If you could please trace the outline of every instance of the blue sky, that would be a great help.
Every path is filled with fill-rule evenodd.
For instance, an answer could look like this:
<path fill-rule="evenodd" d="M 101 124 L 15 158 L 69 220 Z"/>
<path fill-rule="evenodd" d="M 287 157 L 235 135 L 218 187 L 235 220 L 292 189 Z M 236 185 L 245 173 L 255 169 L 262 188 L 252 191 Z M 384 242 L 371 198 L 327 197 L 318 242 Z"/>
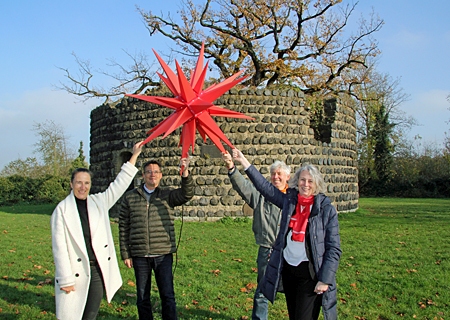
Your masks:
<path fill-rule="evenodd" d="M 49 1 L 16 0 L 18 1 L 0 1 L 0 34 L 2 42 L 0 53 L 0 131 L 1 137 L 0 169 L 11 161 L 32 156 L 37 138 L 32 130 L 33 124 L 51 120 L 64 127 L 72 146 L 76 151 L 80 140 L 84 143 L 85 156 L 89 156 L 89 118 L 91 110 L 104 100 L 91 100 L 85 103 L 64 91 L 58 91 L 54 87 L 65 81 L 64 74 L 58 67 L 66 68 L 76 74 L 77 67 L 72 53 L 89 61 L 94 68 L 107 70 L 108 59 L 114 59 L 126 66 L 131 62 L 124 51 L 134 54 L 144 52 L 153 60 L 152 48 L 161 53 L 173 44 L 163 38 L 150 37 L 137 10 L 136 5 L 146 10 L 176 14 L 178 1 L 107 0 Z M 450 24 L 448 20 L 450 0 L 434 0 L 427 3 L 415 0 L 385 0 L 365 1 L 358 3 L 357 9 L 366 15 L 373 9 L 385 22 L 382 30 L 375 35 L 383 53 L 379 60 L 378 71 L 400 79 L 400 85 L 411 98 L 400 106 L 407 114 L 416 118 L 420 125 L 410 130 L 409 137 L 420 135 L 423 143 L 442 144 L 444 131 L 450 131 L 450 125 L 445 122 L 450 119 L 449 102 L 445 99 L 450 93 Z"/>

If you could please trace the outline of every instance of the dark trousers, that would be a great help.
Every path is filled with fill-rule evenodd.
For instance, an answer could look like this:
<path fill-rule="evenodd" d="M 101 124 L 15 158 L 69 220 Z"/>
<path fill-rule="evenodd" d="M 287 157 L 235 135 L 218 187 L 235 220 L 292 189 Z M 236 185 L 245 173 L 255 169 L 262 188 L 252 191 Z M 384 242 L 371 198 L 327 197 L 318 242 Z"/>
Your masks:
<path fill-rule="evenodd" d="M 88 293 L 87 299 L 85 307 L 82 318 L 82 320 L 92 320 L 96 319 L 104 292 L 104 284 L 102 275 L 99 265 L 89 267 L 91 268 L 91 278 Z"/>
<path fill-rule="evenodd" d="M 322 300 L 322 295 L 315 294 L 314 289 L 318 281 L 312 278 L 309 271 L 308 262 L 303 262 L 296 266 L 291 266 L 285 261 L 284 261 L 282 273 L 282 279 L 286 300 L 290 320 L 315 320 L 319 317 Z"/>
<path fill-rule="evenodd" d="M 142 320 L 153 319 L 152 308 L 150 298 L 152 271 L 154 271 L 155 278 L 161 300 L 162 318 L 164 320 L 176 320 L 177 316 L 175 296 L 173 285 L 173 276 L 172 272 L 173 256 L 171 253 L 153 258 L 147 257 L 133 257 L 133 265 L 136 279 L 137 295 L 137 306 L 139 317 Z"/>

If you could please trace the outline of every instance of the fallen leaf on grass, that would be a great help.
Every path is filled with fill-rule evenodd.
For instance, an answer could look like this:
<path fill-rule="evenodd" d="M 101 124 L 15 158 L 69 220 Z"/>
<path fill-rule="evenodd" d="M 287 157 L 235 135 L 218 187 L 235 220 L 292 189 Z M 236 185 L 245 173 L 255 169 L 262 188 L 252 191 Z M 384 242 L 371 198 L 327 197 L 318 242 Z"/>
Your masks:
<path fill-rule="evenodd" d="M 129 280 L 127 282 L 128 285 L 134 287 L 135 285 L 135 283 L 133 281 Z"/>
<path fill-rule="evenodd" d="M 242 259 L 238 258 L 234 258 L 232 259 L 233 261 L 242 262 Z"/>
<path fill-rule="evenodd" d="M 219 275 L 221 271 L 218 269 L 214 270 L 209 271 L 214 274 L 216 276 L 218 276 Z"/>
<path fill-rule="evenodd" d="M 38 284 L 38 286 L 48 285 L 52 284 L 52 279 L 48 278 L 43 281 L 40 281 Z"/>
<path fill-rule="evenodd" d="M 258 272 L 258 268 L 254 267 L 251 268 L 254 273 L 257 273 Z"/>
<path fill-rule="evenodd" d="M 406 271 L 409 273 L 415 273 L 418 271 L 415 269 L 407 269 Z"/>
<path fill-rule="evenodd" d="M 252 289 L 256 288 L 257 284 L 253 283 L 249 283 L 244 287 L 239 290 L 244 293 L 249 293 Z"/>
<path fill-rule="evenodd" d="M 126 296 L 131 297 L 135 297 L 138 295 L 135 293 L 126 293 Z"/>
<path fill-rule="evenodd" d="M 212 306 L 210 306 L 209 309 L 209 311 L 217 312 L 217 310 Z"/>

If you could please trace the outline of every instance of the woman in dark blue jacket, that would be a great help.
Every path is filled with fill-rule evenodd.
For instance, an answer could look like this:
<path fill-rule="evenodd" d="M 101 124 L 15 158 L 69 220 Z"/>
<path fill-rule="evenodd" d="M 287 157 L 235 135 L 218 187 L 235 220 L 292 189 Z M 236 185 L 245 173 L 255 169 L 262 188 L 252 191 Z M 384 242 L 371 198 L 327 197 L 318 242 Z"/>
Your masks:
<path fill-rule="evenodd" d="M 339 227 L 336 210 L 328 197 L 324 194 L 325 184 L 321 174 L 315 166 L 305 165 L 298 169 L 289 182 L 289 187 L 285 195 L 265 179 L 254 166 L 252 166 L 239 150 L 233 149 L 233 158 L 242 164 L 250 180 L 265 198 L 282 209 L 282 215 L 280 228 L 261 286 L 261 291 L 273 304 L 281 279 L 286 299 L 290 319 L 303 320 L 318 319 L 321 306 L 325 320 L 337 319 L 336 272 L 338 268 L 341 253 L 340 244 Z"/>

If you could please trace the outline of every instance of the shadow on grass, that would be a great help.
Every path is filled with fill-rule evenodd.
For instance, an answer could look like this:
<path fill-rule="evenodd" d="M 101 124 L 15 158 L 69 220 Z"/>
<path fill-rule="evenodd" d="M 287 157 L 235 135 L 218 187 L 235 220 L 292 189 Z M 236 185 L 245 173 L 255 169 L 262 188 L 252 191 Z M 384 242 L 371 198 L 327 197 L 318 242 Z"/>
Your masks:
<path fill-rule="evenodd" d="M 113 300 L 118 301 L 126 302 L 122 312 L 114 311 L 114 316 L 104 309 L 99 311 L 99 318 L 112 319 L 138 319 L 136 303 L 136 291 L 122 287 L 116 294 Z M 207 319 L 213 319 L 230 320 L 239 318 L 241 317 L 234 317 L 215 312 L 205 309 L 195 308 L 195 306 L 191 306 L 188 310 L 177 297 L 177 293 L 175 291 L 175 296 L 177 303 L 178 320 Z M 161 319 L 161 301 L 158 293 L 152 290 L 151 295 L 151 302 L 153 315 L 155 319 Z M 133 311 L 129 311 L 131 307 Z"/>
<path fill-rule="evenodd" d="M 0 299 L 4 301 L 6 305 L 11 306 L 11 309 L 16 309 L 16 306 L 20 305 L 21 307 L 26 306 L 35 313 L 54 315 L 55 311 L 53 291 L 54 291 L 53 283 L 49 284 L 49 277 L 44 277 L 40 275 L 34 275 L 32 274 L 28 276 L 29 280 L 22 278 L 14 278 L 0 279 Z M 16 312 L 12 310 L 4 310 L 1 314 L 1 319 L 17 319 L 21 317 L 25 319 L 27 315 L 21 314 L 16 314 Z M 42 289 L 44 286 L 47 289 Z M 42 288 L 37 287 L 42 286 Z"/>
<path fill-rule="evenodd" d="M 7 305 L 8 308 L 3 307 L 0 318 L 8 320 L 17 319 L 30 319 L 35 317 L 44 318 L 53 318 L 55 314 L 55 305 L 53 291 L 54 291 L 53 278 L 47 277 L 40 275 L 30 274 L 25 278 L 6 278 L 0 279 L 0 304 Z M 129 290 L 121 289 L 112 300 L 119 303 L 119 306 L 114 307 L 110 306 L 101 308 L 98 315 L 98 319 L 137 319 L 136 298 L 129 295 L 136 293 Z M 200 309 L 185 309 L 182 305 L 177 305 L 178 315 L 179 320 L 198 319 L 218 319 L 229 320 L 237 318 L 232 317 L 208 310 Z M 155 319 L 161 319 L 161 307 L 159 295 L 152 292 L 151 300 Z M 29 315 L 19 313 L 15 313 L 17 309 L 25 310 L 24 308 L 31 311 Z M 121 308 L 120 301 L 128 300 L 125 308 Z M 106 303 L 103 300 L 102 304 Z M 42 286 L 42 288 L 37 287 Z"/>
<path fill-rule="evenodd" d="M 17 205 L 4 206 L 0 206 L 0 211 L 2 212 L 16 214 L 38 214 L 51 215 L 53 212 L 57 204 L 15 204 Z"/>

